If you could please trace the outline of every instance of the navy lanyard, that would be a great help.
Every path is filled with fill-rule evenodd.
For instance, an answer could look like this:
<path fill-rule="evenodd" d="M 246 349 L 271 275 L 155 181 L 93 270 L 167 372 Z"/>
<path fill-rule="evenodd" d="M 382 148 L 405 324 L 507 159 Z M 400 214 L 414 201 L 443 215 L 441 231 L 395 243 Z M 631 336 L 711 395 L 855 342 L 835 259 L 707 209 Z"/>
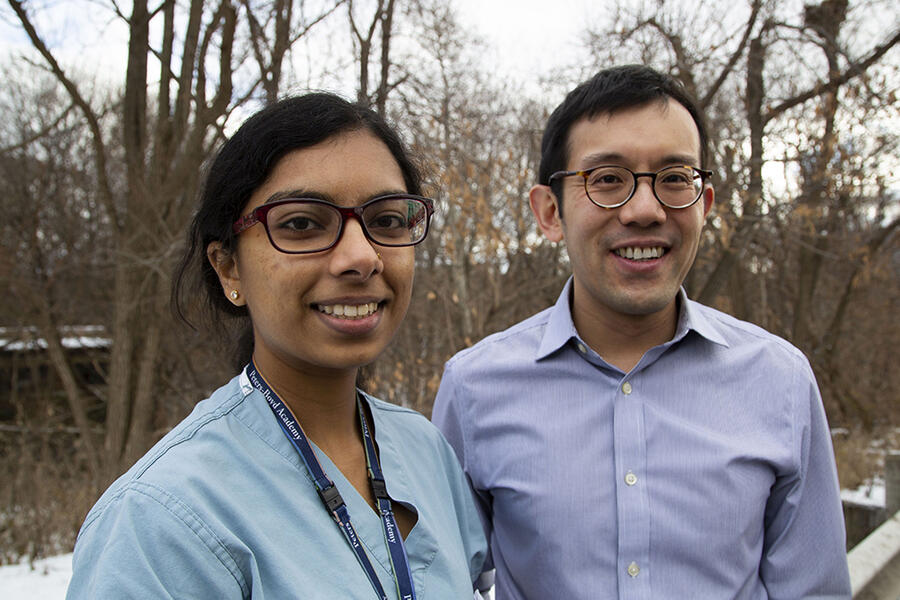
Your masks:
<path fill-rule="evenodd" d="M 246 368 L 246 374 L 251 384 L 261 392 L 276 417 L 283 431 L 298 452 L 314 482 L 318 494 L 327 511 L 331 514 L 347 540 L 376 592 L 382 600 L 388 599 L 365 550 L 362 545 L 350 520 L 349 512 L 337 488 L 321 467 L 304 432 L 288 407 L 267 383 L 251 361 Z M 364 416 L 361 402 L 357 397 L 357 406 L 360 419 L 369 478 L 382 521 L 386 543 L 400 600 L 416 600 L 408 558 L 396 522 L 372 438 Z"/>

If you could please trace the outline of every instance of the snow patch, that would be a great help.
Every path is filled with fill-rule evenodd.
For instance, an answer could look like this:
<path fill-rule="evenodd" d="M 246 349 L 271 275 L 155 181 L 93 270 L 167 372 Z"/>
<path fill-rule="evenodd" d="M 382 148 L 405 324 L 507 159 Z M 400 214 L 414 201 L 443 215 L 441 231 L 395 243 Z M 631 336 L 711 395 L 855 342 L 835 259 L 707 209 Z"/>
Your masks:
<path fill-rule="evenodd" d="M 886 488 L 884 480 L 880 478 L 875 478 L 874 480 L 866 483 L 853 490 L 847 489 L 841 491 L 841 497 L 842 501 L 858 505 L 869 506 L 875 508 L 884 508 L 886 505 Z"/>
<path fill-rule="evenodd" d="M 33 569 L 26 559 L 17 564 L 0 567 L 0 587 L 4 600 L 63 600 L 71 577 L 72 567 L 72 554 L 70 553 L 33 561 Z"/>

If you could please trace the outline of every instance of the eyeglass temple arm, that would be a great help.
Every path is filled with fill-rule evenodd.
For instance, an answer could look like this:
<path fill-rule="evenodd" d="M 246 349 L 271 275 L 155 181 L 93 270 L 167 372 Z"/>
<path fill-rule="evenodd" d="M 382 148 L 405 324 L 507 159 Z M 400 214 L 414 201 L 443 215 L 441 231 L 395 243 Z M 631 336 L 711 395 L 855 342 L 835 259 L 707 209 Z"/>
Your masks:
<path fill-rule="evenodd" d="M 234 235 L 240 234 L 251 226 L 259 222 L 259 220 L 254 211 L 238 219 L 233 225 L 232 230 Z"/>

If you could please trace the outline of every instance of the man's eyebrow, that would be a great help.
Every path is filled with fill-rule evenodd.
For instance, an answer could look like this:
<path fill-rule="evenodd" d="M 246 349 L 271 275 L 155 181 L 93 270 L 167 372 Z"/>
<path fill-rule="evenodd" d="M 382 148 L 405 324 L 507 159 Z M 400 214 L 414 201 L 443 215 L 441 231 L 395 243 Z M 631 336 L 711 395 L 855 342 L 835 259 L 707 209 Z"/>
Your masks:
<path fill-rule="evenodd" d="M 625 157 L 621 154 L 613 152 L 603 152 L 599 153 L 589 154 L 581 158 L 580 164 L 582 168 L 589 168 L 596 166 L 610 164 L 623 164 L 625 161 Z"/>
<path fill-rule="evenodd" d="M 697 157 L 690 154 L 675 154 L 664 157 L 659 164 L 660 166 L 677 165 L 698 166 L 698 161 Z"/>
<path fill-rule="evenodd" d="M 582 158 L 580 162 L 581 168 L 585 169 L 602 165 L 616 165 L 627 166 L 628 160 L 624 155 L 614 152 L 602 152 L 587 155 Z M 666 166 L 679 165 L 695 166 L 697 162 L 697 158 L 689 154 L 673 154 L 662 157 L 654 163 L 654 168 L 662 168 Z"/>

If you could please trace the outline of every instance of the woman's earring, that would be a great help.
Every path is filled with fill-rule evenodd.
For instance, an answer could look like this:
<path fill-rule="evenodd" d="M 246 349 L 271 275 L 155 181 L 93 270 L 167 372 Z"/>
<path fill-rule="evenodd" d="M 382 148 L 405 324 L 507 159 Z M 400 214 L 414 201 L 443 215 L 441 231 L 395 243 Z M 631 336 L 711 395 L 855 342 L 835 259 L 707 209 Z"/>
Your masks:
<path fill-rule="evenodd" d="M 240 293 L 236 290 L 232 290 L 229 294 L 232 300 L 237 301 L 240 296 Z"/>

